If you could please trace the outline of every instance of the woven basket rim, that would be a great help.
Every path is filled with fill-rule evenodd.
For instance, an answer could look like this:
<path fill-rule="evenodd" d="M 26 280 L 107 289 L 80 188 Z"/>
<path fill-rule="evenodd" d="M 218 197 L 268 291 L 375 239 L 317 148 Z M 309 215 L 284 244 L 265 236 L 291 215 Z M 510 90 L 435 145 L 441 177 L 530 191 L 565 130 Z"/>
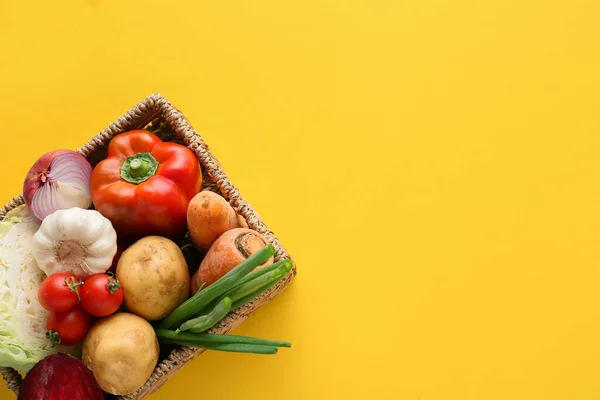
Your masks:
<path fill-rule="evenodd" d="M 196 132 L 185 116 L 164 97 L 158 92 L 147 97 L 137 104 L 81 147 L 77 151 L 87 158 L 99 147 L 105 144 L 118 134 L 133 129 L 141 129 L 158 117 L 164 119 L 174 131 L 196 155 L 203 169 L 236 211 L 247 221 L 248 226 L 262 234 L 276 248 L 275 259 L 291 258 L 272 231 L 270 231 L 258 214 L 243 197 L 227 176 L 221 165 L 201 136 Z M 158 364 L 148 381 L 135 392 L 129 395 L 116 397 L 125 400 L 137 400 L 145 397 L 157 390 L 170 377 L 205 350 L 186 347 L 173 349 L 168 357 Z M 279 294 L 292 280 L 296 274 L 296 266 L 292 259 L 293 270 L 286 278 L 254 300 L 232 312 L 216 326 L 209 331 L 213 333 L 227 333 L 239 325 L 256 310 Z M 10 368 L 0 367 L 0 371 L 10 389 L 17 393 L 22 380 L 18 372 Z M 15 197 L 0 210 L 0 218 L 12 209 L 25 203 L 21 194 Z"/>

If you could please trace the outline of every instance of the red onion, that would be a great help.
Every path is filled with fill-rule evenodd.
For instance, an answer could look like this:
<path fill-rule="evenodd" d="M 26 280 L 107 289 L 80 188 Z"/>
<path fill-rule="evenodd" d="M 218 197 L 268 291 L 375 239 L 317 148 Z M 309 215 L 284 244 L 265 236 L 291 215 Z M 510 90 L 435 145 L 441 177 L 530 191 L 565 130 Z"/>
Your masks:
<path fill-rule="evenodd" d="M 36 161 L 25 178 L 23 190 L 25 200 L 34 215 L 41 220 L 57 210 L 75 207 L 86 209 L 92 204 L 90 188 L 90 180 L 92 168 L 89 162 L 79 153 L 69 150 L 55 150 L 44 155 Z"/>

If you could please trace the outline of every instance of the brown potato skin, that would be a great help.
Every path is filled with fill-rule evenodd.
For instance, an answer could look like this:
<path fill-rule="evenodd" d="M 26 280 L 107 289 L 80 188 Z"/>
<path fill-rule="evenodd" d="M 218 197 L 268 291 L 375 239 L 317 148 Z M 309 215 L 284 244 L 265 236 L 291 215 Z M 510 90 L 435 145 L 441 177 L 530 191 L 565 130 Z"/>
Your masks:
<path fill-rule="evenodd" d="M 158 361 L 159 353 L 159 344 L 153 328 L 147 321 L 140 317 L 129 313 L 117 313 L 99 320 L 92 326 L 83 342 L 82 353 L 82 361 L 92 372 L 102 390 L 115 395 L 126 395 L 132 393 L 141 387 L 151 375 Z"/>
<path fill-rule="evenodd" d="M 169 239 L 157 236 L 148 236 L 138 241 L 123 252 L 117 266 L 116 276 L 123 288 L 124 304 L 127 310 L 149 321 L 161 320 L 168 315 L 178 306 L 186 300 L 189 294 L 190 278 L 186 261 L 179 247 Z"/>

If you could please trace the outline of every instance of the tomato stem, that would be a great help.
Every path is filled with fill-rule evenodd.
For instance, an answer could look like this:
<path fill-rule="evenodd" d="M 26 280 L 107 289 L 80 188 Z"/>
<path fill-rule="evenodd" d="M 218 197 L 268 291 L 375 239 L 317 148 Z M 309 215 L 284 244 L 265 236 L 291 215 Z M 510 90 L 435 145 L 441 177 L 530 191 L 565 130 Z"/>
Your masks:
<path fill-rule="evenodd" d="M 66 276 L 64 279 L 64 284 L 73 292 L 77 295 L 78 299 L 77 304 L 81 301 L 80 293 L 79 295 L 78 287 L 84 284 L 85 283 L 81 281 L 75 282 L 75 277 L 70 277 L 68 282 Z"/>
<path fill-rule="evenodd" d="M 46 332 L 46 336 L 50 341 L 53 348 L 56 345 L 60 345 L 61 343 L 61 339 L 59 333 L 51 330 Z"/>
<path fill-rule="evenodd" d="M 115 293 L 117 290 L 121 289 L 121 287 L 120 282 L 115 278 L 109 277 L 107 278 L 108 282 L 108 288 L 111 295 Z"/>

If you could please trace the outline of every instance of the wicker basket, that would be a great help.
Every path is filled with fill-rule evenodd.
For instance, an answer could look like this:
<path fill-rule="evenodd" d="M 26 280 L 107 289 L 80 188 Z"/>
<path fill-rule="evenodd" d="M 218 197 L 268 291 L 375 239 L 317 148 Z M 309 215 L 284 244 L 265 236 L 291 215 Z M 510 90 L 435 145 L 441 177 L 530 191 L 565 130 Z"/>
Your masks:
<path fill-rule="evenodd" d="M 94 166 L 105 157 L 108 143 L 113 136 L 129 130 L 145 128 L 151 130 L 164 140 L 178 142 L 187 146 L 194 151 L 202 167 L 203 173 L 203 188 L 219 193 L 227 199 L 233 207 L 246 221 L 249 227 L 263 234 L 276 249 L 275 261 L 290 257 L 273 233 L 269 230 L 260 217 L 244 199 L 237 188 L 229 180 L 218 161 L 209 150 L 208 146 L 180 111 L 159 94 L 154 94 L 142 101 L 93 138 L 77 151 L 88 159 Z M 174 374 L 204 350 L 185 347 L 177 347 L 169 349 L 161 349 L 161 358 L 149 380 L 132 395 L 117 397 L 125 400 L 142 399 L 158 389 Z M 209 332 L 216 333 L 225 333 L 235 328 L 262 305 L 270 301 L 288 285 L 296 274 L 295 264 L 292 271 L 285 279 L 253 301 L 235 310 Z M 10 368 L 0 368 L 0 370 L 10 389 L 17 393 L 22 380 L 18 372 Z M 199 265 L 199 257 L 187 237 L 180 245 L 191 268 Z M 0 217 L 12 209 L 24 203 L 22 196 L 15 198 L 0 211 Z"/>

